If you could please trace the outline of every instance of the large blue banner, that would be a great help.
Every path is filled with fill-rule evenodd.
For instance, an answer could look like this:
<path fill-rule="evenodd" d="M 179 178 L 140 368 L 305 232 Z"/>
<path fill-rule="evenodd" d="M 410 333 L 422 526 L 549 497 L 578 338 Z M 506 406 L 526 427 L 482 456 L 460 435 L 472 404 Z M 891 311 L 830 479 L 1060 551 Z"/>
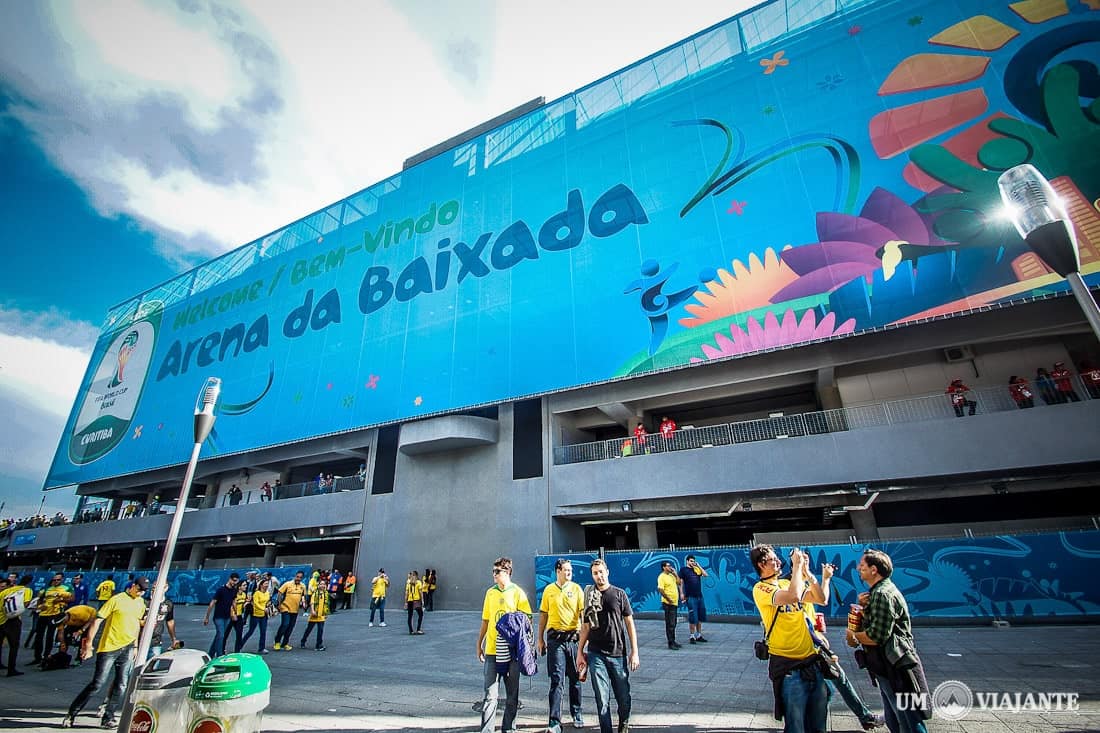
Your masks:
<path fill-rule="evenodd" d="M 820 565 L 827 562 L 837 567 L 832 582 L 832 601 L 825 614 L 843 617 L 865 587 L 856 569 L 863 551 L 871 547 L 887 552 L 894 562 L 893 580 L 906 597 L 912 616 L 921 618 L 1052 619 L 1062 616 L 1100 616 L 1100 592 L 1094 582 L 1100 559 L 1100 531 L 877 543 L 870 545 L 832 545 L 803 547 L 810 555 L 812 571 L 820 578 Z M 725 547 L 678 551 L 662 550 L 611 552 L 606 555 L 612 583 L 625 589 L 636 612 L 659 612 L 661 608 L 656 584 L 662 561 L 669 560 L 678 571 L 690 553 L 709 574 L 702 582 L 705 604 L 711 614 L 757 616 L 751 590 L 759 578 L 749 560 L 749 547 Z M 596 553 L 562 555 L 572 560 L 574 582 L 591 585 L 590 565 Z M 554 564 L 557 556 L 536 557 L 536 580 L 540 601 L 542 589 L 555 579 Z M 775 547 L 781 557 L 788 557 L 791 547 Z"/>
<path fill-rule="evenodd" d="M 998 172 L 1029 161 L 1045 174 L 1068 205 L 1091 283 L 1100 264 L 1100 120 L 1095 49 L 1100 33 L 1097 3 L 984 0 L 857 1 L 781 0 L 711 30 L 455 148 L 117 307 L 99 341 L 45 485 L 53 488 L 186 461 L 191 438 L 191 406 L 205 376 L 225 379 L 219 420 L 205 455 L 231 453 L 637 374 L 810 342 L 1064 291 L 1067 285 L 1031 253 L 1003 214 L 996 183 Z"/>
<path fill-rule="evenodd" d="M 211 600 L 216 589 L 226 583 L 231 573 L 236 572 L 242 580 L 248 571 L 270 572 L 279 583 L 292 579 L 297 572 L 303 572 L 307 581 L 313 569 L 306 564 L 273 568 L 245 568 L 170 570 L 168 574 L 168 587 L 166 597 L 176 603 L 205 605 Z M 112 576 L 118 593 L 124 590 L 131 575 L 148 578 L 150 582 L 155 581 L 157 570 L 138 570 L 134 571 L 83 571 L 83 584 L 89 587 L 89 597 L 94 598 L 96 589 L 101 582 Z M 37 592 L 48 585 L 55 572 L 51 571 L 35 571 L 33 589 Z M 71 586 L 73 577 L 79 571 L 64 571 L 65 582 Z M 150 597 L 147 593 L 146 600 Z"/>

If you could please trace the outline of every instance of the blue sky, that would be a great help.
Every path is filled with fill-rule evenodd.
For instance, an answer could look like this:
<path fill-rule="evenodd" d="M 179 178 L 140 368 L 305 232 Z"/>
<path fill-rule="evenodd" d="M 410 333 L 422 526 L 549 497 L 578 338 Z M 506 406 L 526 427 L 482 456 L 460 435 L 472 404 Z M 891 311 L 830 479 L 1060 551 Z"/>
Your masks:
<path fill-rule="evenodd" d="M 298 3 L 251 0 L 224 3 L 204 0 L 98 2 L 14 0 L 0 4 L 0 205 L 4 266 L 0 268 L 0 410 L 7 420 L 0 437 L 0 499 L 3 515 L 20 517 L 38 510 L 72 512 L 74 490 L 40 491 L 105 313 L 113 305 L 217 254 L 228 251 L 400 170 L 403 159 L 536 96 L 558 97 L 758 3 L 752 0 L 702 1 L 674 4 L 656 0 L 546 3 L 482 0 L 422 0 Z"/>

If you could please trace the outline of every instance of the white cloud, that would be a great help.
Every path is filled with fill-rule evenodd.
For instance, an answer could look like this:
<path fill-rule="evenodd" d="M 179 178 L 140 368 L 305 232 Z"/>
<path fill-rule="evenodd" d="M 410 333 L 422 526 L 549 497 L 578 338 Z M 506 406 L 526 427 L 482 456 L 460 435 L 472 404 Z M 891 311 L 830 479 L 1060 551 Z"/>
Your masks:
<path fill-rule="evenodd" d="M 677 4 L 615 0 L 599 2 L 437 4 L 408 14 L 384 1 L 299 3 L 247 0 L 231 5 L 199 0 L 171 4 L 127 0 L 90 4 L 70 2 L 8 6 L 7 14 L 34 16 L 0 34 L 0 78 L 9 77 L 23 101 L 8 112 L 30 127 L 54 162 L 87 190 L 98 210 L 108 215 L 126 213 L 185 248 L 211 254 L 238 246 L 399 171 L 403 159 L 536 96 L 556 98 L 752 5 L 754 0 L 703 1 Z M 492 16 L 471 17 L 470 8 Z"/>
<path fill-rule="evenodd" d="M 37 407 L 53 415 L 67 417 L 72 407 L 90 358 L 91 348 L 61 344 L 56 341 L 35 336 L 21 335 L 2 330 L 0 337 L 0 388 L 21 396 Z"/>

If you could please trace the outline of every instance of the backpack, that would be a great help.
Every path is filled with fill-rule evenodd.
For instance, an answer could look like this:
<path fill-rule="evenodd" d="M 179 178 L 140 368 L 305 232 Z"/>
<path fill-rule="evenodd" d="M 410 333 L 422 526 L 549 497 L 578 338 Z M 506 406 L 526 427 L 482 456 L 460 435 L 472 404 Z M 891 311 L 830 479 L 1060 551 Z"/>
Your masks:
<path fill-rule="evenodd" d="M 43 671 L 50 671 L 69 668 L 73 656 L 66 652 L 59 651 L 46 658 L 42 664 Z"/>

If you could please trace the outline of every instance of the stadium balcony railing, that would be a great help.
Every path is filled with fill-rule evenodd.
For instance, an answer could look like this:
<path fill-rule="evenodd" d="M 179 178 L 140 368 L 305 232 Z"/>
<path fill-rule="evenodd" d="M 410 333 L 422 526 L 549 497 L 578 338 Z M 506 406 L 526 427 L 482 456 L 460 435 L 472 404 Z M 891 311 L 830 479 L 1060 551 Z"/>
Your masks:
<path fill-rule="evenodd" d="M 858 406 L 763 418 L 708 426 L 680 428 L 668 435 L 649 434 L 642 438 L 626 437 L 555 447 L 554 452 L 554 465 L 561 465 L 667 452 L 769 440 L 783 439 L 925 421 L 957 419 L 948 394 L 939 393 L 930 395 Z M 1020 409 L 1005 386 L 972 390 L 966 393 L 966 398 L 976 403 L 976 414 L 1011 411 Z M 1079 377 L 1073 376 L 1074 393 L 1082 400 L 1094 399 Z M 1046 405 L 1035 387 L 1031 385 L 1035 409 L 1043 409 Z"/>

